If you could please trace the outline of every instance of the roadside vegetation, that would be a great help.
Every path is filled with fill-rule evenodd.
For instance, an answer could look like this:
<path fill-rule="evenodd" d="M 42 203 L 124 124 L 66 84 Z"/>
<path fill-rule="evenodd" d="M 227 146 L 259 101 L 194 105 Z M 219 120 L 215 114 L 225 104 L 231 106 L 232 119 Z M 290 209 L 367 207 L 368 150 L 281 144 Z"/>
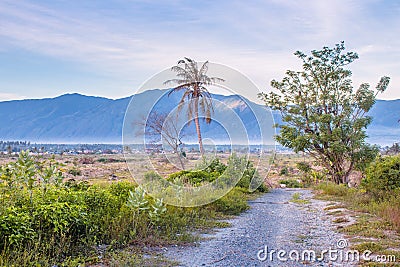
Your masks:
<path fill-rule="evenodd" d="M 349 238 L 353 248 L 362 251 L 368 249 L 372 251 L 375 255 L 394 255 L 398 262 L 400 258 L 400 252 L 398 249 L 400 246 L 400 155 L 379 157 L 369 165 L 365 172 L 365 176 L 362 180 L 360 186 L 356 188 L 350 188 L 344 185 L 339 185 L 329 182 L 321 183 L 315 187 L 318 198 L 333 201 L 326 209 L 330 215 L 335 216 L 334 223 L 337 223 L 338 230 L 344 233 Z M 365 266 L 389 266 L 375 263 L 364 263 Z"/>
<path fill-rule="evenodd" d="M 134 183 L 125 181 L 94 184 L 81 180 L 63 180 L 63 165 L 52 159 L 46 159 L 30 155 L 28 152 L 21 152 L 18 158 L 0 167 L 0 266 L 88 266 L 102 263 L 111 266 L 132 266 L 159 265 L 167 260 L 157 255 L 157 250 L 150 249 L 175 244 L 179 244 L 196 241 L 198 237 L 192 233 L 227 225 L 219 220 L 240 213 L 248 208 L 247 201 L 250 195 L 247 189 L 250 179 L 245 174 L 237 186 L 225 196 L 211 204 L 202 207 L 184 208 L 165 205 L 162 199 L 154 199 L 146 195 L 142 188 Z M 202 171 L 184 171 L 185 183 L 196 184 L 206 183 L 216 177 L 227 166 L 216 160 L 209 168 Z M 183 176 L 183 172 L 170 175 L 169 179 L 179 180 Z M 256 173 L 250 162 L 246 171 L 248 175 Z M 267 191 L 263 185 L 258 191 Z M 74 167 L 79 171 L 79 166 Z"/>

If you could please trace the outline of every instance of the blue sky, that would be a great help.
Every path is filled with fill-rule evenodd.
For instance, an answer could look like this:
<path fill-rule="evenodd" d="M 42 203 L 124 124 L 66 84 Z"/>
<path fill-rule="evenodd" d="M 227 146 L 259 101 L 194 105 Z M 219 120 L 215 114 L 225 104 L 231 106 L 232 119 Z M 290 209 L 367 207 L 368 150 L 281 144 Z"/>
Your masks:
<path fill-rule="evenodd" d="M 0 100 L 52 97 L 71 92 L 114 98 L 124 97 L 133 94 L 145 80 L 158 72 L 175 64 L 177 60 L 185 56 L 201 61 L 205 60 L 225 64 L 240 71 L 252 79 L 261 90 L 268 92 L 270 80 L 282 78 L 286 69 L 299 69 L 299 62 L 293 54 L 297 50 L 308 51 L 337 43 L 344 40 L 348 49 L 359 53 L 360 59 L 351 65 L 355 88 L 362 82 L 369 82 L 373 87 L 384 74 L 392 78 L 389 89 L 379 99 L 400 99 L 400 1 L 361 0 L 357 1 L 345 0 L 326 1 L 318 0 L 291 1 L 285 0 L 253 1 L 181 1 L 113 0 L 104 1 L 96 0 L 81 1 L 61 0 L 0 0 Z"/>

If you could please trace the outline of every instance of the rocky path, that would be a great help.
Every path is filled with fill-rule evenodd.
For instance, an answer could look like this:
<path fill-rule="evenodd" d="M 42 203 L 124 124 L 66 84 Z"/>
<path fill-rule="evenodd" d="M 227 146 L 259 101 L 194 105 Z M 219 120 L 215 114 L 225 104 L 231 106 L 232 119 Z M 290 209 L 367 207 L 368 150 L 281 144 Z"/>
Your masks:
<path fill-rule="evenodd" d="M 331 257 L 326 253 L 323 260 L 318 260 L 323 250 L 336 249 L 338 241 L 343 242 L 339 246 L 345 247 L 347 245 L 342 235 L 336 232 L 329 217 L 324 209 L 328 202 L 312 199 L 312 191 L 304 189 L 275 189 L 255 200 L 250 202 L 251 209 L 234 219 L 229 220 L 231 227 L 217 230 L 214 234 L 204 236 L 204 240 L 194 246 L 177 247 L 169 248 L 165 255 L 172 260 L 179 262 L 181 266 L 295 266 L 354 266 L 354 264 L 344 264 L 335 259 L 335 252 Z M 295 203 L 290 201 L 295 193 L 300 194 L 302 199 L 309 200 L 309 203 Z M 284 256 L 278 257 L 278 250 L 286 252 Z M 316 253 L 314 260 L 307 255 L 312 255 L 311 249 Z"/>

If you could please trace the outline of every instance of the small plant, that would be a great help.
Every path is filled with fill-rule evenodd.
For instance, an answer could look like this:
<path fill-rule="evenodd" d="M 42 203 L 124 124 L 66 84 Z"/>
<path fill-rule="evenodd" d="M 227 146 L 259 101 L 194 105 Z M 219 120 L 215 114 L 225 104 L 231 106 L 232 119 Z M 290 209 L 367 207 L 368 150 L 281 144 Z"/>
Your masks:
<path fill-rule="evenodd" d="M 70 169 L 69 168 L 68 173 L 74 176 L 80 176 L 82 174 L 81 170 L 75 167 L 74 167 Z"/>
<path fill-rule="evenodd" d="M 156 199 L 154 204 L 152 206 L 152 210 L 149 210 L 149 213 L 148 213 L 152 223 L 156 223 L 160 221 L 161 217 L 167 210 L 167 209 L 163 202 L 163 199 Z"/>
<path fill-rule="evenodd" d="M 171 174 L 167 179 L 167 180 L 176 184 L 189 184 L 193 186 L 200 186 L 202 183 L 207 182 L 211 182 L 217 178 L 217 176 L 214 176 L 209 173 L 205 171 L 199 170 L 195 170 L 189 171 L 183 170 L 176 173 Z"/>
<path fill-rule="evenodd" d="M 147 211 L 148 218 L 149 218 L 151 223 L 154 224 L 158 223 L 160 221 L 161 217 L 167 210 L 167 209 L 163 202 L 163 199 L 155 199 L 152 206 L 146 198 L 144 189 L 140 186 L 135 188 L 135 191 L 129 191 L 129 195 L 127 201 L 127 206 L 134 211 L 133 216 L 133 228 L 130 234 L 134 235 L 137 229 L 136 225 L 139 215 L 143 214 L 144 211 Z"/>
<path fill-rule="evenodd" d="M 310 201 L 306 199 L 301 198 L 301 194 L 297 192 L 292 195 L 292 199 L 290 201 L 294 203 L 301 204 L 306 204 L 310 203 Z"/>
<path fill-rule="evenodd" d="M 135 188 L 135 191 L 129 191 L 129 196 L 127 202 L 127 206 L 132 209 L 138 212 L 149 209 L 148 204 L 148 202 L 145 197 L 145 192 L 143 188 L 139 186 Z"/>
<path fill-rule="evenodd" d="M 334 220 L 332 221 L 335 223 L 346 223 L 350 221 L 346 218 L 344 217 L 339 217 Z"/>
<path fill-rule="evenodd" d="M 285 176 L 289 174 L 289 171 L 287 167 L 285 167 L 281 169 L 279 174 L 282 176 Z"/>

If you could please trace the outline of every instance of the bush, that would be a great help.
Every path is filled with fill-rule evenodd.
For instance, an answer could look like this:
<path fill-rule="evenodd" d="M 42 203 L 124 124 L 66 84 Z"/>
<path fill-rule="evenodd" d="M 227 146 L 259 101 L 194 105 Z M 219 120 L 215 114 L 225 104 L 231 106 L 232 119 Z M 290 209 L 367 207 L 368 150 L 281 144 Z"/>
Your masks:
<path fill-rule="evenodd" d="M 228 194 L 217 200 L 212 204 L 215 208 L 215 210 L 219 212 L 223 212 L 225 214 L 232 215 L 236 215 L 248 209 L 249 207 L 247 203 L 247 199 L 245 193 L 239 189 L 237 188 L 233 188 Z"/>
<path fill-rule="evenodd" d="M 178 184 L 188 184 L 194 186 L 199 186 L 205 182 L 211 182 L 215 180 L 218 176 L 215 176 L 208 172 L 200 170 L 195 170 L 189 171 L 183 170 L 172 174 L 168 176 L 167 180 L 173 183 Z"/>
<path fill-rule="evenodd" d="M 289 174 L 289 171 L 287 167 L 285 167 L 281 169 L 280 172 L 280 176 L 285 176 Z"/>
<path fill-rule="evenodd" d="M 225 164 L 221 163 L 219 159 L 218 158 L 214 158 L 211 162 L 204 161 L 202 165 L 204 165 L 206 166 L 203 170 L 209 173 L 211 173 L 215 176 L 219 176 L 220 175 L 225 171 L 227 167 Z"/>
<path fill-rule="evenodd" d="M 124 162 L 124 160 L 123 159 L 107 158 L 101 158 L 97 159 L 97 162 L 102 163 L 111 163 L 120 162 Z"/>
<path fill-rule="evenodd" d="M 400 156 L 389 156 L 387 157 L 379 158 L 374 161 L 366 170 L 365 177 L 362 181 L 362 185 L 366 190 L 370 194 L 377 198 L 382 198 L 386 195 L 388 195 L 388 191 L 392 191 L 400 187 Z"/>
<path fill-rule="evenodd" d="M 83 173 L 80 172 L 82 171 L 78 169 L 79 168 L 74 167 L 70 169 L 69 168 L 68 173 L 74 176 L 79 176 Z"/>
<path fill-rule="evenodd" d="M 306 174 L 310 172 L 311 171 L 311 167 L 310 164 L 303 162 L 298 162 L 296 165 L 299 170 Z"/>
<path fill-rule="evenodd" d="M 303 186 L 300 182 L 294 179 L 284 179 L 286 180 L 282 180 L 281 179 L 280 184 L 285 184 L 287 188 L 302 188 Z"/>
<path fill-rule="evenodd" d="M 84 157 L 80 159 L 80 163 L 83 164 L 94 164 L 94 162 L 95 162 L 93 158 L 89 157 Z"/>
<path fill-rule="evenodd" d="M 320 183 L 316 188 L 323 191 L 325 194 L 333 196 L 342 197 L 347 196 L 349 192 L 349 188 L 346 185 L 342 184 L 339 185 L 331 182 L 326 182 L 328 183 Z"/>

